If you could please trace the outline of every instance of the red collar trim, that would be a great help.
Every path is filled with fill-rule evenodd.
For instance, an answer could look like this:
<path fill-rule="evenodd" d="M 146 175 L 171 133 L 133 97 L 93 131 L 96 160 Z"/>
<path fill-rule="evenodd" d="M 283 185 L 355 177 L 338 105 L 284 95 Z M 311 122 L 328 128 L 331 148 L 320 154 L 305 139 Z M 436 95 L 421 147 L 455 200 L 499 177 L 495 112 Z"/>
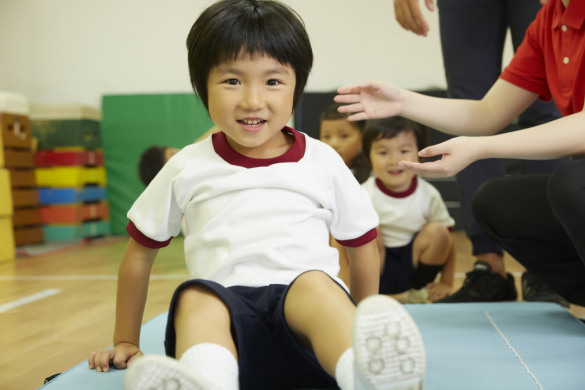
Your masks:
<path fill-rule="evenodd" d="M 579 30 L 585 21 L 585 1 L 581 0 L 571 0 L 565 10 L 565 7 L 561 0 L 558 0 L 553 15 L 553 19 L 552 28 L 558 28 L 562 25 L 565 25 L 571 28 Z"/>
<path fill-rule="evenodd" d="M 412 180 L 409 188 L 403 192 L 397 192 L 387 189 L 379 178 L 376 178 L 375 181 L 378 188 L 385 194 L 391 197 L 396 198 L 405 198 L 413 194 L 416 190 L 418 181 L 417 176 L 413 176 Z"/>
<path fill-rule="evenodd" d="M 222 132 L 212 134 L 212 141 L 215 152 L 223 159 L 230 164 L 247 168 L 266 167 L 278 163 L 298 162 L 304 157 L 306 146 L 305 135 L 291 128 L 286 126 L 281 130 L 294 136 L 294 142 L 290 149 L 282 155 L 274 158 L 266 159 L 261 159 L 251 158 L 240 154 L 231 148 L 227 141 L 225 134 Z"/>

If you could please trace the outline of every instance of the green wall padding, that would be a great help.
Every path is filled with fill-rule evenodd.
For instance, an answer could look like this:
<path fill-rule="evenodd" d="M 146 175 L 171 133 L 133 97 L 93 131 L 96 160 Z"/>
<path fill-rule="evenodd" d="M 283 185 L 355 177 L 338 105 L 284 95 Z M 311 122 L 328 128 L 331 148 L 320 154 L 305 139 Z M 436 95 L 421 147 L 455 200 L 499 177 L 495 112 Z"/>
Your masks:
<path fill-rule="evenodd" d="M 141 152 L 152 145 L 164 145 L 181 148 L 193 142 L 214 125 L 200 100 L 192 92 L 183 94 L 123 95 L 108 95 L 103 97 L 102 105 L 103 115 L 101 125 L 102 141 L 108 182 L 107 186 L 111 217 L 111 234 L 126 234 L 127 212 L 144 188 L 138 176 L 138 162 Z"/>

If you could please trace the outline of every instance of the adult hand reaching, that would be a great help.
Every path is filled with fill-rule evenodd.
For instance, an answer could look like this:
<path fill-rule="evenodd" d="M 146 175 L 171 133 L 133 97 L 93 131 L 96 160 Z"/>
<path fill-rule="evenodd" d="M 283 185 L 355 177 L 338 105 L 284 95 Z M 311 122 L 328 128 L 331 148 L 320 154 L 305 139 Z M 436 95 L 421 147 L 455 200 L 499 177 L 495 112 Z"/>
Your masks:
<path fill-rule="evenodd" d="M 422 14 L 419 3 L 419 0 L 394 0 L 395 17 L 399 24 L 405 29 L 413 32 L 418 35 L 421 35 L 426 37 L 429 30 L 429 26 Z M 433 12 L 435 8 L 433 0 L 424 0 L 427 8 Z"/>
<path fill-rule="evenodd" d="M 338 89 L 338 95 L 333 99 L 337 102 L 350 104 L 338 108 L 339 112 L 353 112 L 356 113 L 348 117 L 348 120 L 353 121 L 381 118 L 400 115 L 403 109 L 403 94 L 401 89 L 389 83 L 378 81 L 367 81 L 358 85 L 345 86 Z"/>
<path fill-rule="evenodd" d="M 450 177 L 455 175 L 470 164 L 475 161 L 481 158 L 480 149 L 481 142 L 484 137 L 457 137 L 442 143 L 425 148 L 419 152 L 419 157 L 430 157 L 442 155 L 441 159 L 433 162 L 419 163 L 408 161 L 401 161 L 399 164 L 409 169 L 418 175 L 425 177 Z"/>

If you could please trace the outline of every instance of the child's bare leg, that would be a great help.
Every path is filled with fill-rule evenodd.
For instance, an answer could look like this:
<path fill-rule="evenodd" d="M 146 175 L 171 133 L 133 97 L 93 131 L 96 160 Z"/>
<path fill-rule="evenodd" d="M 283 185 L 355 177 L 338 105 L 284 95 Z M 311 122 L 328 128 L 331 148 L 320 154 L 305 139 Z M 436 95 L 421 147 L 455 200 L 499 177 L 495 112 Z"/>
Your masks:
<path fill-rule="evenodd" d="M 204 286 L 196 285 L 187 288 L 180 293 L 175 316 L 176 350 L 176 357 L 179 359 L 187 349 L 195 345 L 203 343 L 210 343 L 222 346 L 229 350 L 237 360 L 237 354 L 235 345 L 230 330 L 230 316 L 228 308 L 220 298 Z"/>
<path fill-rule="evenodd" d="M 418 234 L 413 243 L 413 264 L 416 268 L 419 262 L 429 265 L 434 265 L 441 266 L 445 264 L 448 258 L 452 243 L 452 236 L 448 229 L 439 222 L 430 222 L 424 226 Z"/>
<path fill-rule="evenodd" d="M 343 289 L 326 274 L 319 271 L 313 271 L 302 274 L 298 277 L 289 290 L 285 301 L 284 310 L 286 321 L 291 330 L 303 345 L 313 350 L 320 364 L 327 373 L 334 376 L 337 363 L 344 351 L 351 347 L 351 333 L 353 317 L 355 312 L 355 307 Z"/>

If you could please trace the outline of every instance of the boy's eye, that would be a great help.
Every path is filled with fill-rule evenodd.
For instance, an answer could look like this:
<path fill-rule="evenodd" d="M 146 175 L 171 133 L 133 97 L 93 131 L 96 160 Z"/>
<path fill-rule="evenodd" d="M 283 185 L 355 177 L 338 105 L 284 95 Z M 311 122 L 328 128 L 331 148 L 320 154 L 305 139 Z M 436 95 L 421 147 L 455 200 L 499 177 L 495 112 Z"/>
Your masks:
<path fill-rule="evenodd" d="M 238 85 L 239 83 L 240 82 L 236 79 L 229 79 L 223 82 L 229 85 Z"/>
<path fill-rule="evenodd" d="M 280 84 L 280 81 L 273 79 L 267 81 L 267 85 L 272 86 L 276 86 Z"/>

